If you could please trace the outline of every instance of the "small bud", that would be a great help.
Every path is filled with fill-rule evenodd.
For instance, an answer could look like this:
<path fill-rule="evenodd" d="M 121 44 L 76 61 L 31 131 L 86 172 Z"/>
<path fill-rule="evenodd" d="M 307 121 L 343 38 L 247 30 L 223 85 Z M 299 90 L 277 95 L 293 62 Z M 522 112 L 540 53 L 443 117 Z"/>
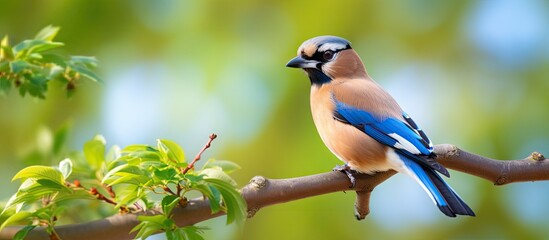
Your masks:
<path fill-rule="evenodd" d="M 109 194 L 113 199 L 114 197 L 115 199 L 116 195 L 112 187 L 113 186 L 106 186 L 106 188 Z"/>
<path fill-rule="evenodd" d="M 66 87 L 67 90 L 74 90 L 76 87 L 74 83 L 74 81 L 69 81 Z"/>
<path fill-rule="evenodd" d="M 130 212 L 130 209 L 124 206 L 121 206 L 119 210 L 120 215 L 121 214 L 125 214 Z"/>
<path fill-rule="evenodd" d="M 188 199 L 184 197 L 180 199 L 179 203 L 181 207 L 186 207 L 188 202 Z"/>
<path fill-rule="evenodd" d="M 545 160 L 545 159 L 544 155 L 538 152 L 534 152 L 531 154 L 531 158 L 536 161 L 538 161 Z"/>

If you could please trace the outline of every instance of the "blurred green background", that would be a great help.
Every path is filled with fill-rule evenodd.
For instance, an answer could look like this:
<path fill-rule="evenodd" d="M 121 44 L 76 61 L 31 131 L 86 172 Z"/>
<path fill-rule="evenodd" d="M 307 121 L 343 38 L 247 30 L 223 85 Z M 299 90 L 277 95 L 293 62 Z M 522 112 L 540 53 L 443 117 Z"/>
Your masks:
<path fill-rule="evenodd" d="M 15 192 L 18 185 L 9 181 L 16 171 L 39 158 L 55 163 L 61 160 L 38 154 L 47 144 L 48 130 L 71 126 L 68 149 L 81 150 L 83 143 L 100 132 L 110 144 L 154 143 L 156 138 L 173 139 L 184 147 L 188 156 L 194 155 L 206 141 L 209 133 L 216 132 L 219 136 L 205 156 L 235 161 L 243 168 L 233 175 L 242 186 L 255 174 L 274 178 L 289 178 L 328 171 L 339 162 L 323 145 L 316 132 L 309 111 L 309 81 L 301 71 L 283 67 L 304 40 L 319 35 L 337 35 L 349 39 L 364 61 L 371 76 L 387 89 L 427 132 L 435 143 L 452 143 L 472 152 L 500 159 L 523 158 L 533 151 L 549 152 L 549 78 L 549 2 L 541 0 L 465 1 L 235 1 L 107 1 L 0 1 L 0 35 L 9 34 L 12 43 L 32 37 L 44 26 L 51 24 L 62 27 L 57 40 L 67 43 L 64 49 L 71 54 L 96 56 L 100 61 L 100 73 L 106 81 L 103 85 L 83 82 L 72 99 L 66 99 L 63 89 L 51 86 L 46 100 L 19 97 L 15 90 L 0 102 L 0 173 L 1 198 L 5 199 Z M 212 228 L 205 235 L 210 239 L 549 239 L 549 182 L 520 183 L 497 187 L 484 180 L 453 171 L 449 183 L 477 213 L 478 217 L 450 219 L 441 214 L 418 185 L 406 177 L 396 176 L 377 188 L 372 195 L 371 213 L 365 221 L 356 221 L 353 215 L 354 192 L 336 193 L 264 208 L 241 229 L 224 225 L 223 217 L 198 224 Z"/>

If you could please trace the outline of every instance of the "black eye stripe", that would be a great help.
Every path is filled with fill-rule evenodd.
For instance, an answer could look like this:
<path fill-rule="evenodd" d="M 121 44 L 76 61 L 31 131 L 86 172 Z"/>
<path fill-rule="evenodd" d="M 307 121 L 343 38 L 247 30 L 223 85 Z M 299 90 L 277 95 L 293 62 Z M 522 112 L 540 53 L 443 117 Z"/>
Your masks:
<path fill-rule="evenodd" d="M 311 58 L 312 59 L 317 60 L 322 62 L 326 62 L 328 61 L 324 59 L 324 53 L 327 51 L 331 51 L 333 53 L 333 57 L 334 56 L 341 51 L 345 49 L 333 50 L 328 49 L 328 50 L 320 52 L 318 51 L 317 50 Z"/>
<path fill-rule="evenodd" d="M 348 43 L 344 48 L 338 49 L 327 49 L 323 51 L 319 51 L 318 49 L 320 49 L 323 44 L 319 45 L 316 52 L 310 57 L 307 58 L 312 59 L 322 62 L 327 62 L 327 60 L 325 60 L 323 56 L 326 51 L 332 51 L 334 56 L 341 51 L 348 49 L 351 49 L 351 47 Z"/>
<path fill-rule="evenodd" d="M 320 51 L 318 50 L 322 45 L 323 44 L 319 45 L 316 51 L 313 55 L 314 56 L 309 56 L 303 53 L 301 53 L 302 58 L 306 59 L 307 60 L 316 60 L 324 63 L 327 62 L 324 58 L 323 56 L 325 51 L 332 51 L 334 56 L 338 54 L 341 51 L 352 48 L 348 43 L 345 48 L 337 49 L 335 50 L 331 49 L 327 49 L 324 51 Z"/>

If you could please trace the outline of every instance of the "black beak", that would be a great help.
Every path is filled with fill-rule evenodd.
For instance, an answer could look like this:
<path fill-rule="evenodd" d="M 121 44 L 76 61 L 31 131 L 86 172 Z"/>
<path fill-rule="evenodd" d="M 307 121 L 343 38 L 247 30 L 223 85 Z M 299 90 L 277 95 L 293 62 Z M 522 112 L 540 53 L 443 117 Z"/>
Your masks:
<path fill-rule="evenodd" d="M 297 56 L 289 61 L 286 65 L 286 67 L 297 68 L 316 68 L 319 62 L 315 60 L 309 60 L 305 59 L 301 56 Z"/>

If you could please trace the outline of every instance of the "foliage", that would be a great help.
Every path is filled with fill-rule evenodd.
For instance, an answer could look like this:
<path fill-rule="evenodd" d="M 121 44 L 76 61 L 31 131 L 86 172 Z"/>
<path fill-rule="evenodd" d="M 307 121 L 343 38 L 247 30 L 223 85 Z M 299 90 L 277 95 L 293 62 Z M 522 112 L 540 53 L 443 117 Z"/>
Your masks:
<path fill-rule="evenodd" d="M 141 215 L 137 218 L 141 221 L 131 232 L 137 232 L 137 238 L 146 238 L 154 233 L 165 232 L 168 239 L 200 239 L 204 229 L 196 226 L 178 227 L 171 218 L 174 207 L 186 207 L 190 191 L 199 192 L 209 200 L 212 213 L 223 211 L 227 213 L 227 224 L 244 221 L 246 205 L 236 187 L 234 180 L 226 174 L 240 168 L 235 163 L 210 159 L 202 169 L 183 171 L 188 165 L 183 151 L 179 145 L 174 142 L 163 139 L 157 140 L 157 146 L 137 145 L 130 145 L 121 150 L 115 145 L 107 153 L 105 139 L 99 135 L 84 144 L 83 152 L 84 160 L 77 157 L 73 160 L 66 158 L 55 167 L 47 166 L 29 166 L 18 172 L 11 180 L 21 180 L 22 184 L 17 192 L 10 198 L 1 214 L 5 219 L 1 225 L 0 230 L 9 225 L 26 224 L 16 235 L 16 239 L 23 239 L 28 232 L 38 226 L 45 227 L 50 236 L 56 236 L 54 226 L 65 210 L 71 207 L 70 203 L 79 200 L 101 201 L 110 205 L 122 213 L 138 213 L 150 209 L 157 209 L 160 214 L 154 215 Z M 157 199 L 154 195 L 162 195 L 161 201 Z M 73 175 L 73 170 L 79 171 Z"/>
<path fill-rule="evenodd" d="M 6 95 L 12 87 L 18 88 L 19 94 L 24 97 L 27 93 L 33 97 L 44 98 L 48 88 L 48 83 L 52 80 L 58 81 L 66 86 L 67 96 L 70 96 L 74 91 L 80 79 L 83 77 L 95 82 L 102 82 L 101 78 L 92 70 L 97 66 L 97 61 L 94 57 L 80 56 L 65 56 L 51 51 L 64 46 L 64 43 L 53 41 L 60 29 L 51 25 L 44 28 L 32 39 L 25 40 L 13 46 L 9 44 L 7 35 L 2 38 L 0 42 L 0 95 Z"/>

